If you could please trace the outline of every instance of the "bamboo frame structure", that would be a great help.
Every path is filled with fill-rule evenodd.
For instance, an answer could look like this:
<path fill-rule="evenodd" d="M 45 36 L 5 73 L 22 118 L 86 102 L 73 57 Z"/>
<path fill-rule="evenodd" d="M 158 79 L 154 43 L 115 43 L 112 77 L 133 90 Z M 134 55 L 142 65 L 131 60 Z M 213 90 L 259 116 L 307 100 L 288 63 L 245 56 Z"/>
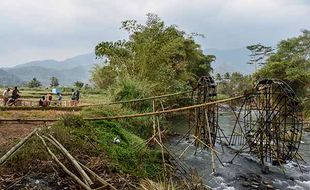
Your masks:
<path fill-rule="evenodd" d="M 301 104 L 295 93 L 289 85 L 282 81 L 273 79 L 263 79 L 258 82 L 255 88 L 255 93 L 249 95 L 244 101 L 236 118 L 236 122 L 233 129 L 229 142 L 230 146 L 242 146 L 239 150 L 237 154 L 244 152 L 248 152 L 255 155 L 259 158 L 262 165 L 264 168 L 266 161 L 275 165 L 281 165 L 287 161 L 296 159 L 303 132 L 303 118 L 301 112 Z M 239 126 L 239 132 L 237 129 L 237 123 Z M 233 161 L 235 157 L 231 160 Z"/>

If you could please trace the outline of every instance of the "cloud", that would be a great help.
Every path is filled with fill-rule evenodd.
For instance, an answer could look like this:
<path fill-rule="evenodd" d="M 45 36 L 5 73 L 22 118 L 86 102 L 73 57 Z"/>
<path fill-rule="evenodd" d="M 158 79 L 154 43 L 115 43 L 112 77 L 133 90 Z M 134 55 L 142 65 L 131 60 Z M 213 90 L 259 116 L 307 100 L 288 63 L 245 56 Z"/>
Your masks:
<path fill-rule="evenodd" d="M 36 59 L 53 58 L 62 59 L 79 54 L 93 51 L 94 47 L 98 42 L 108 40 L 115 40 L 126 37 L 126 32 L 119 30 L 121 20 L 134 19 L 144 23 L 146 13 L 152 12 L 157 14 L 168 24 L 175 24 L 189 33 L 195 32 L 206 34 L 206 39 L 197 38 L 204 48 L 215 48 L 224 49 L 244 47 L 249 44 L 259 42 L 271 45 L 275 45 L 279 40 L 298 35 L 300 30 L 310 28 L 310 24 L 306 18 L 310 18 L 310 2 L 305 0 L 233 0 L 194 0 L 190 1 L 186 0 L 112 0 L 25 0 L 12 1 L 8 0 L 0 0 L 0 66 L 9 66 Z"/>

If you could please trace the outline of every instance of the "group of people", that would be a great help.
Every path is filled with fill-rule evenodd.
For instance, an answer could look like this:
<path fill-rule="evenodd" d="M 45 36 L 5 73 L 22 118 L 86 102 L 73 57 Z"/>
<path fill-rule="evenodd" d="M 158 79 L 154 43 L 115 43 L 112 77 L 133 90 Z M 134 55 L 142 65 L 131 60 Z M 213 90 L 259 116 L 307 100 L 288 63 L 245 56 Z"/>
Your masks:
<path fill-rule="evenodd" d="M 53 99 L 52 93 L 51 95 L 50 93 L 45 96 L 42 96 L 39 101 L 39 106 L 46 107 L 50 105 L 51 105 L 51 103 Z M 61 104 L 62 99 L 62 95 L 59 93 L 57 93 L 57 98 L 58 104 Z"/>
<path fill-rule="evenodd" d="M 80 96 L 80 92 L 81 91 L 72 89 L 71 98 L 71 103 L 70 101 L 71 106 L 77 106 L 78 102 L 79 103 Z M 39 105 L 43 107 L 45 107 L 51 105 L 51 103 L 53 99 L 52 95 L 50 94 L 49 93 L 46 97 L 44 96 L 41 97 L 39 101 Z M 61 105 L 62 97 L 61 93 L 57 93 L 57 100 L 56 104 Z"/>
<path fill-rule="evenodd" d="M 3 106 L 10 105 L 8 106 L 17 105 L 16 103 L 19 101 L 20 95 L 21 92 L 19 91 L 17 87 L 13 87 L 15 88 L 12 90 L 9 88 L 5 89 L 3 92 Z M 46 107 L 51 105 L 52 103 L 53 97 L 51 93 L 49 93 L 45 96 L 42 96 L 39 100 L 39 106 Z M 79 104 L 80 96 L 80 92 L 77 88 L 77 90 L 72 89 L 71 98 L 71 103 L 70 101 L 71 106 L 77 106 L 78 102 Z M 61 93 L 57 93 L 57 101 L 55 101 L 55 105 L 61 105 L 62 100 L 62 96 Z"/>
<path fill-rule="evenodd" d="M 3 93 L 3 102 L 4 106 L 8 105 L 12 105 L 16 104 L 16 103 L 20 97 L 20 93 L 21 93 L 18 89 L 17 87 L 14 87 L 13 91 L 12 89 L 12 94 L 11 92 L 10 94 L 11 90 L 10 88 L 5 89 Z"/>

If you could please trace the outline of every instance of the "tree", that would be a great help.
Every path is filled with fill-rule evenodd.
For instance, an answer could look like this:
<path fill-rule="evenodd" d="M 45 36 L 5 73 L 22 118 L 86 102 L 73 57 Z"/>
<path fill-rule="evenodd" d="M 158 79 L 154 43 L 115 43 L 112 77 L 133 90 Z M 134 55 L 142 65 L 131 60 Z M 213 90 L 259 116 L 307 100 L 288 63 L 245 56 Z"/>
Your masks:
<path fill-rule="evenodd" d="M 114 84 L 116 80 L 117 76 L 117 72 L 115 71 L 111 65 L 105 66 L 95 65 L 92 71 L 91 80 L 92 81 L 94 82 L 96 87 L 98 88 L 105 89 Z"/>
<path fill-rule="evenodd" d="M 233 72 L 229 77 L 230 80 L 219 84 L 218 87 L 218 93 L 230 97 L 243 94 L 244 93 L 253 88 L 252 84 L 252 80 L 251 76 L 247 75 L 242 75 L 241 73 L 237 72 Z"/>
<path fill-rule="evenodd" d="M 43 86 L 42 85 L 40 81 L 39 81 L 35 78 L 32 79 L 32 80 L 28 82 L 27 86 L 30 88 L 35 88 Z"/>
<path fill-rule="evenodd" d="M 158 91 L 171 91 L 183 86 L 190 80 L 196 79 L 203 75 L 207 75 L 211 70 L 210 63 L 215 60 L 215 56 L 211 55 L 205 55 L 200 46 L 194 40 L 194 36 L 186 34 L 185 32 L 180 30 L 175 26 L 166 26 L 162 20 L 156 14 L 148 14 L 146 24 L 140 24 L 134 20 L 122 21 L 122 29 L 126 30 L 129 34 L 129 40 L 121 40 L 114 42 L 101 42 L 96 46 L 95 51 L 98 58 L 107 58 L 108 66 L 101 67 L 97 65 L 94 69 L 92 79 L 97 87 L 106 87 L 114 83 L 122 78 L 127 78 L 146 81 L 155 85 Z"/>
<path fill-rule="evenodd" d="M 309 96 L 310 80 L 310 31 L 304 30 L 300 36 L 281 41 L 277 46 L 277 51 L 267 60 L 267 64 L 259 70 L 254 75 L 256 79 L 265 78 L 275 78 L 283 80 L 289 84 L 297 93 L 302 98 Z"/>
<path fill-rule="evenodd" d="M 254 64 L 255 70 L 256 72 L 257 68 L 257 65 L 262 65 L 266 64 L 266 60 L 271 54 L 272 56 L 273 51 L 272 47 L 266 46 L 259 44 L 255 44 L 253 45 L 247 46 L 247 49 L 251 51 L 250 58 L 250 62 L 249 60 L 248 64 Z"/>
<path fill-rule="evenodd" d="M 50 84 L 51 87 L 55 87 L 59 86 L 59 82 L 58 78 L 57 78 L 53 76 L 50 80 L 51 81 Z"/>
<path fill-rule="evenodd" d="M 230 78 L 230 73 L 228 72 L 227 71 L 224 75 L 224 79 L 227 80 L 231 79 Z"/>
<path fill-rule="evenodd" d="M 219 82 L 223 81 L 222 80 L 222 77 L 220 73 L 217 73 L 215 79 Z"/>
<path fill-rule="evenodd" d="M 80 81 L 76 81 L 74 84 L 75 87 L 79 89 L 81 89 L 84 85 L 84 83 Z"/>

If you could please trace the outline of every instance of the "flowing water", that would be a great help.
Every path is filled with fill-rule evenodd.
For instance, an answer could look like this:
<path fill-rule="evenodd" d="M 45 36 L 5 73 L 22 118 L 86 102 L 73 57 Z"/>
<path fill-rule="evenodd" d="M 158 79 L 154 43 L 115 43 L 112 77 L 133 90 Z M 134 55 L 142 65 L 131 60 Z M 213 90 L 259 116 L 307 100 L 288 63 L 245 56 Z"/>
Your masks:
<path fill-rule="evenodd" d="M 245 154 L 238 155 L 234 160 L 233 163 L 229 163 L 236 154 L 236 149 L 234 149 L 216 144 L 216 149 L 219 153 L 218 155 L 223 164 L 223 166 L 215 156 L 215 162 L 216 172 L 212 174 L 212 168 L 211 155 L 210 151 L 202 149 L 198 149 L 190 143 L 194 140 L 192 138 L 186 139 L 182 139 L 181 136 L 171 138 L 167 144 L 171 151 L 179 156 L 189 145 L 189 147 L 183 155 L 181 159 L 189 167 L 196 170 L 206 184 L 214 189 L 221 190 L 227 189 L 231 190 L 248 189 L 260 189 L 269 187 L 271 189 L 287 189 L 310 190 L 310 139 L 310 133 L 305 133 L 300 149 L 300 153 L 306 162 L 299 161 L 300 167 L 294 161 L 284 164 L 283 167 L 268 165 L 270 170 L 269 174 L 263 174 L 261 171 L 261 166 L 258 159 L 253 155 Z M 226 134 L 230 134 L 234 125 L 235 119 L 234 114 L 222 112 L 219 117 L 219 124 Z M 180 122 L 174 126 L 173 130 L 178 133 L 183 134 L 188 130 L 185 121 Z"/>

